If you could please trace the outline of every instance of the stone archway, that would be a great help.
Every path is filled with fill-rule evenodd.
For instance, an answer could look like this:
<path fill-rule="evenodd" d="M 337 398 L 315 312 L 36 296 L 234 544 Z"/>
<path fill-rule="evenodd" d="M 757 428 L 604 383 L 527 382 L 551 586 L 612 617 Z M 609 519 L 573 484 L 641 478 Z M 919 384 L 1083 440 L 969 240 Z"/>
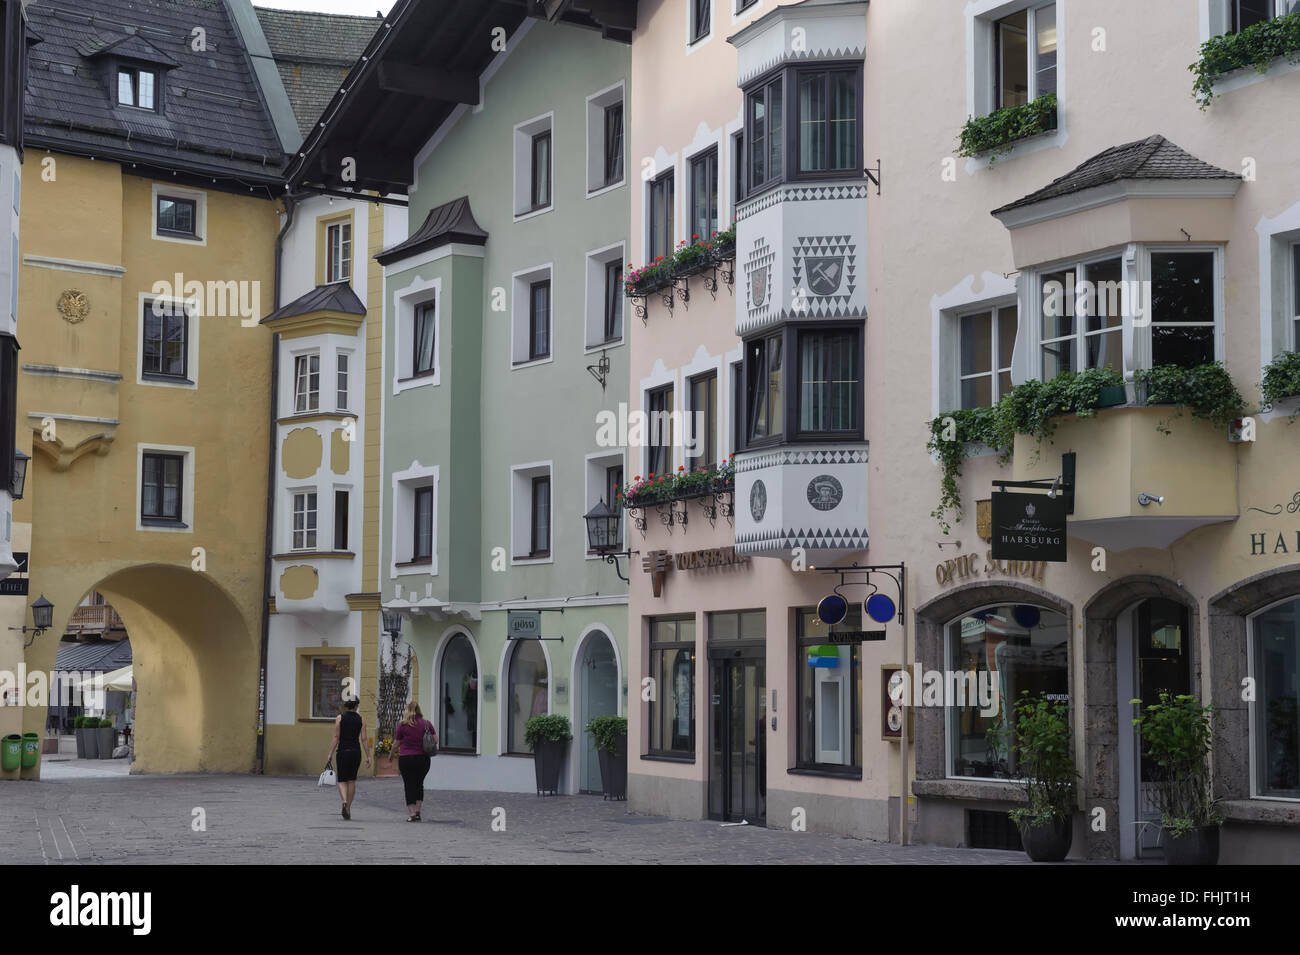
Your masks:
<path fill-rule="evenodd" d="M 96 589 L 122 618 L 132 641 L 133 661 L 137 684 L 136 711 L 139 729 L 132 772 L 250 772 L 255 764 L 260 631 L 228 594 L 206 574 L 175 566 L 148 564 L 121 568 L 84 585 L 66 576 L 48 594 L 57 608 L 52 634 L 60 634 L 83 594 Z M 37 640 L 25 655 L 28 669 L 52 670 L 58 651 L 58 638 Z M 47 718 L 43 707 L 24 716 L 37 730 Z"/>
<path fill-rule="evenodd" d="M 1084 625 L 1085 760 L 1082 773 L 1085 807 L 1089 812 L 1101 807 L 1106 813 L 1107 826 L 1101 832 L 1087 826 L 1087 858 L 1092 859 L 1115 859 L 1120 857 L 1119 810 L 1120 784 L 1117 646 L 1117 618 L 1127 608 L 1147 598 L 1166 598 L 1185 605 L 1189 612 L 1192 654 L 1192 686 L 1199 686 L 1202 663 L 1199 651 L 1199 609 L 1196 599 L 1178 584 L 1161 577 L 1143 575 L 1126 577 L 1109 584 L 1093 596 L 1083 609 Z"/>
<path fill-rule="evenodd" d="M 1248 799 L 1251 791 L 1249 706 L 1242 698 L 1243 682 L 1248 675 L 1248 618 L 1258 611 L 1287 598 L 1300 595 L 1300 564 L 1292 564 L 1255 575 L 1230 586 L 1209 598 L 1208 617 L 1212 663 L 1211 700 L 1217 712 L 1218 727 L 1213 758 L 1217 794 L 1225 800 Z"/>

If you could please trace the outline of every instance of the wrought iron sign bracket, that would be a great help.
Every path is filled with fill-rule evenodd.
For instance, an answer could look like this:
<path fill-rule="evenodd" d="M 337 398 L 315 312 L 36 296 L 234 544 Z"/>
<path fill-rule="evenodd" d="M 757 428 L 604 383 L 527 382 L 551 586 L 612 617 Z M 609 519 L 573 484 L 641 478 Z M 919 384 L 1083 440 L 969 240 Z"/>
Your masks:
<path fill-rule="evenodd" d="M 875 169 L 865 168 L 864 173 L 868 179 L 876 188 L 877 197 L 881 195 L 882 169 L 881 161 L 878 157 Z"/>
<path fill-rule="evenodd" d="M 1002 490 L 1009 488 L 1021 488 L 1047 491 L 1049 497 L 1053 498 L 1059 493 L 1063 498 L 1066 514 L 1071 516 L 1074 512 L 1077 452 L 1067 452 L 1062 454 L 1062 468 L 1060 477 L 1017 481 L 993 480 L 990 484 Z"/>
<path fill-rule="evenodd" d="M 903 624 L 905 617 L 905 564 L 887 565 L 860 565 L 855 562 L 849 566 L 809 567 L 809 571 L 830 574 L 838 574 L 840 578 L 840 586 L 865 586 L 878 587 L 872 579 L 873 575 L 880 575 L 889 579 L 894 583 L 898 595 L 896 621 Z M 846 579 L 852 575 L 864 575 L 865 579 L 856 580 Z"/>
<path fill-rule="evenodd" d="M 601 355 L 596 364 L 587 366 L 587 370 L 600 384 L 603 392 L 606 388 L 607 382 L 611 367 L 611 363 L 606 351 L 602 349 Z"/>

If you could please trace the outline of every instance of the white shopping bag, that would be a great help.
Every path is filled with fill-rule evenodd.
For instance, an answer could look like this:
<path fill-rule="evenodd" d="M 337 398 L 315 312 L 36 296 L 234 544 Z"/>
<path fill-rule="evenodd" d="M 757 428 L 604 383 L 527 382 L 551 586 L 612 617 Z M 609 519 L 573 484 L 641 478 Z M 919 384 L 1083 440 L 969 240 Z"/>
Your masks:
<path fill-rule="evenodd" d="M 318 786 L 323 787 L 336 785 L 337 781 L 336 774 L 331 765 L 327 764 L 326 768 L 320 775 L 318 781 Z"/>

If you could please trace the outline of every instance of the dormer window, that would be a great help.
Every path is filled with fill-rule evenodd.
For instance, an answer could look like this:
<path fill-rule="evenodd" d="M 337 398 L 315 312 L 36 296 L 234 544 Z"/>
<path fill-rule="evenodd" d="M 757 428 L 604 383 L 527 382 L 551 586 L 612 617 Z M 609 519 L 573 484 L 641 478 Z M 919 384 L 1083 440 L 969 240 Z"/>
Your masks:
<path fill-rule="evenodd" d="M 157 75 L 154 71 L 132 67 L 120 66 L 117 71 L 118 95 L 118 105 L 150 110 L 156 110 L 155 90 Z"/>

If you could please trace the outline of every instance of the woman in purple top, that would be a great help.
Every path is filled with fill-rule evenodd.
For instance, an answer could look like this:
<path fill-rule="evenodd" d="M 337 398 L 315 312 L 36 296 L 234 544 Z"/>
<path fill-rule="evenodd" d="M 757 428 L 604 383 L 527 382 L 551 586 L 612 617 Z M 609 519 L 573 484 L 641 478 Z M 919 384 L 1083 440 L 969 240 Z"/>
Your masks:
<path fill-rule="evenodd" d="M 431 758 L 423 751 L 423 738 L 427 730 L 436 738 L 436 730 L 430 722 L 424 719 L 418 703 L 411 701 L 406 704 L 403 716 L 395 731 L 395 739 L 398 749 L 398 768 L 404 784 L 406 802 L 408 810 L 408 822 L 421 822 L 420 812 L 424 796 L 423 782 L 431 766 Z"/>

